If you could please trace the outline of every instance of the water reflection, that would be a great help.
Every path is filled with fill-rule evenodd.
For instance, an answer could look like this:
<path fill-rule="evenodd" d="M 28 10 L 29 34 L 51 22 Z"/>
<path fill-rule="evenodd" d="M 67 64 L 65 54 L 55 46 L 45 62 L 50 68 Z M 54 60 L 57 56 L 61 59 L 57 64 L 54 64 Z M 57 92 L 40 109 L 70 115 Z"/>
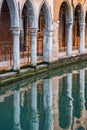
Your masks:
<path fill-rule="evenodd" d="M 69 129 L 70 126 L 71 128 L 70 124 L 71 126 L 72 118 L 71 120 L 72 116 L 72 74 L 70 73 L 68 74 L 67 75 L 67 76 L 62 78 L 61 81 L 62 82 L 60 87 L 61 87 L 59 95 L 59 124 L 61 128 L 65 129 Z"/>
<path fill-rule="evenodd" d="M 86 130 L 87 128 L 87 84 L 86 80 L 87 74 L 87 70 L 85 69 L 80 69 L 82 70 L 74 71 L 71 73 L 64 74 L 60 76 L 50 77 L 49 79 L 48 75 L 46 78 L 36 81 L 27 84 L 25 87 L 11 91 L 7 90 L 4 94 L 0 94 L 0 116 L 1 114 L 0 123 L 0 130 Z"/>
<path fill-rule="evenodd" d="M 13 93 L 13 98 L 14 98 L 13 102 L 14 106 L 14 121 L 13 130 L 21 130 L 20 123 L 20 91 L 19 90 L 15 90 Z"/>
<path fill-rule="evenodd" d="M 31 85 L 31 114 L 30 118 L 31 116 L 30 121 L 30 130 L 39 130 L 39 119 L 37 105 L 37 83 L 35 82 L 34 81 Z"/>
<path fill-rule="evenodd" d="M 44 79 L 43 82 L 43 96 L 44 104 L 43 102 L 44 106 L 43 104 L 44 110 L 44 123 L 43 126 L 44 124 L 44 129 L 42 130 L 53 130 L 53 116 L 52 103 L 52 83 L 51 79 Z"/>

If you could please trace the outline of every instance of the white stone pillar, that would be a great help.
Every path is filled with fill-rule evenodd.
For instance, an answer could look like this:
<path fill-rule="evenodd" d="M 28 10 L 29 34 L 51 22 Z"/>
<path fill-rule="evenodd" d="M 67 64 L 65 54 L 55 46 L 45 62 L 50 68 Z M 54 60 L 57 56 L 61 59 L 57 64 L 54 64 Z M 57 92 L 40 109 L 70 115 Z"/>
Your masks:
<path fill-rule="evenodd" d="M 73 23 L 72 22 L 68 22 L 67 25 L 67 55 L 70 56 L 72 55 L 72 31 Z"/>
<path fill-rule="evenodd" d="M 58 54 L 59 52 L 59 43 L 60 45 L 59 41 L 60 43 L 59 38 L 60 33 L 59 35 L 59 29 L 60 21 L 57 21 L 57 34 L 58 44 L 57 48 L 58 46 Z"/>
<path fill-rule="evenodd" d="M 52 37 L 53 31 L 51 30 L 46 30 L 44 31 L 44 35 L 43 48 L 43 60 L 46 62 L 51 62 L 52 60 Z"/>
<path fill-rule="evenodd" d="M 39 130 L 39 120 L 37 106 L 37 83 L 35 82 L 34 81 L 31 85 L 31 117 L 30 126 L 30 130 Z"/>
<path fill-rule="evenodd" d="M 30 35 L 31 49 L 31 64 L 32 66 L 36 66 L 37 64 L 37 30 L 39 29 L 35 28 L 30 28 Z"/>
<path fill-rule="evenodd" d="M 21 130 L 20 125 L 20 91 L 18 90 L 16 91 L 15 89 L 14 94 L 14 125 L 13 130 Z"/>
<path fill-rule="evenodd" d="M 80 53 L 84 53 L 85 49 L 85 23 L 84 22 L 79 24 L 80 28 Z"/>
<path fill-rule="evenodd" d="M 13 70 L 19 70 L 20 68 L 20 39 L 19 41 L 20 37 L 20 29 L 15 27 L 11 27 L 13 28 L 11 29 L 13 34 Z"/>

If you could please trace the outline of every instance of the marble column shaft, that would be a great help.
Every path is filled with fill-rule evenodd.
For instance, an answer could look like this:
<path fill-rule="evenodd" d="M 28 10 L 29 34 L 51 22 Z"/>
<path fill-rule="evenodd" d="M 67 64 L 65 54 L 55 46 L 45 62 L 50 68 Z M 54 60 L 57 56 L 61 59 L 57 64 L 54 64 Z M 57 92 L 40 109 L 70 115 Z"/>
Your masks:
<path fill-rule="evenodd" d="M 67 25 L 67 55 L 70 56 L 72 55 L 72 31 L 73 23 L 72 22 L 68 22 Z"/>
<path fill-rule="evenodd" d="M 20 37 L 20 29 L 15 27 L 13 29 L 12 27 L 13 39 L 13 70 L 19 70 L 20 68 L 20 45 L 19 47 L 20 39 L 19 41 Z"/>
<path fill-rule="evenodd" d="M 85 47 L 85 23 L 83 22 L 79 24 L 80 26 L 80 53 L 84 53 Z"/>
<path fill-rule="evenodd" d="M 44 37 L 43 50 L 43 60 L 46 62 L 51 62 L 52 58 L 52 37 L 53 31 L 51 30 L 45 30 L 44 33 Z"/>
<path fill-rule="evenodd" d="M 37 64 L 37 30 L 39 29 L 35 28 L 30 28 L 30 35 L 31 49 L 31 64 L 32 66 L 36 66 Z"/>

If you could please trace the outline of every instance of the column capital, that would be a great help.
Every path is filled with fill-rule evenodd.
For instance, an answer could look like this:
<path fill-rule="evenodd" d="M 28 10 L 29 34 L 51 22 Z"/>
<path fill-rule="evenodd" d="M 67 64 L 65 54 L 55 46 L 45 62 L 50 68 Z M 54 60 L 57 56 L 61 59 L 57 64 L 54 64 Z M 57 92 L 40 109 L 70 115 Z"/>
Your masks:
<path fill-rule="evenodd" d="M 80 22 L 79 25 L 81 26 L 85 26 L 86 25 L 85 22 Z"/>
<path fill-rule="evenodd" d="M 52 36 L 53 32 L 53 29 L 44 29 L 44 34 L 47 36 Z"/>
<path fill-rule="evenodd" d="M 31 34 L 32 33 L 37 33 L 38 29 L 39 28 L 29 28 Z"/>
<path fill-rule="evenodd" d="M 66 24 L 68 27 L 72 27 L 73 26 L 73 22 L 71 21 L 67 21 Z"/>
<path fill-rule="evenodd" d="M 20 35 L 20 32 L 21 28 L 19 27 L 11 27 L 11 32 L 12 30 L 13 35 Z"/>

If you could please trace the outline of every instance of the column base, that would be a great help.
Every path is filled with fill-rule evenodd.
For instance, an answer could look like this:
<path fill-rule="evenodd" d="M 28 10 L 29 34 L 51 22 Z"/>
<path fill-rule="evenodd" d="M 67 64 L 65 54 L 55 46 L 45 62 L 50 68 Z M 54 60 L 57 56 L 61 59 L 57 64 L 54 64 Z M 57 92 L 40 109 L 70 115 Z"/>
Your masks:
<path fill-rule="evenodd" d="M 30 64 L 29 67 L 35 69 L 36 70 L 37 69 L 37 65 Z"/>
<path fill-rule="evenodd" d="M 14 69 L 16 68 L 12 67 L 13 72 L 17 72 L 20 73 L 20 68 Z"/>

